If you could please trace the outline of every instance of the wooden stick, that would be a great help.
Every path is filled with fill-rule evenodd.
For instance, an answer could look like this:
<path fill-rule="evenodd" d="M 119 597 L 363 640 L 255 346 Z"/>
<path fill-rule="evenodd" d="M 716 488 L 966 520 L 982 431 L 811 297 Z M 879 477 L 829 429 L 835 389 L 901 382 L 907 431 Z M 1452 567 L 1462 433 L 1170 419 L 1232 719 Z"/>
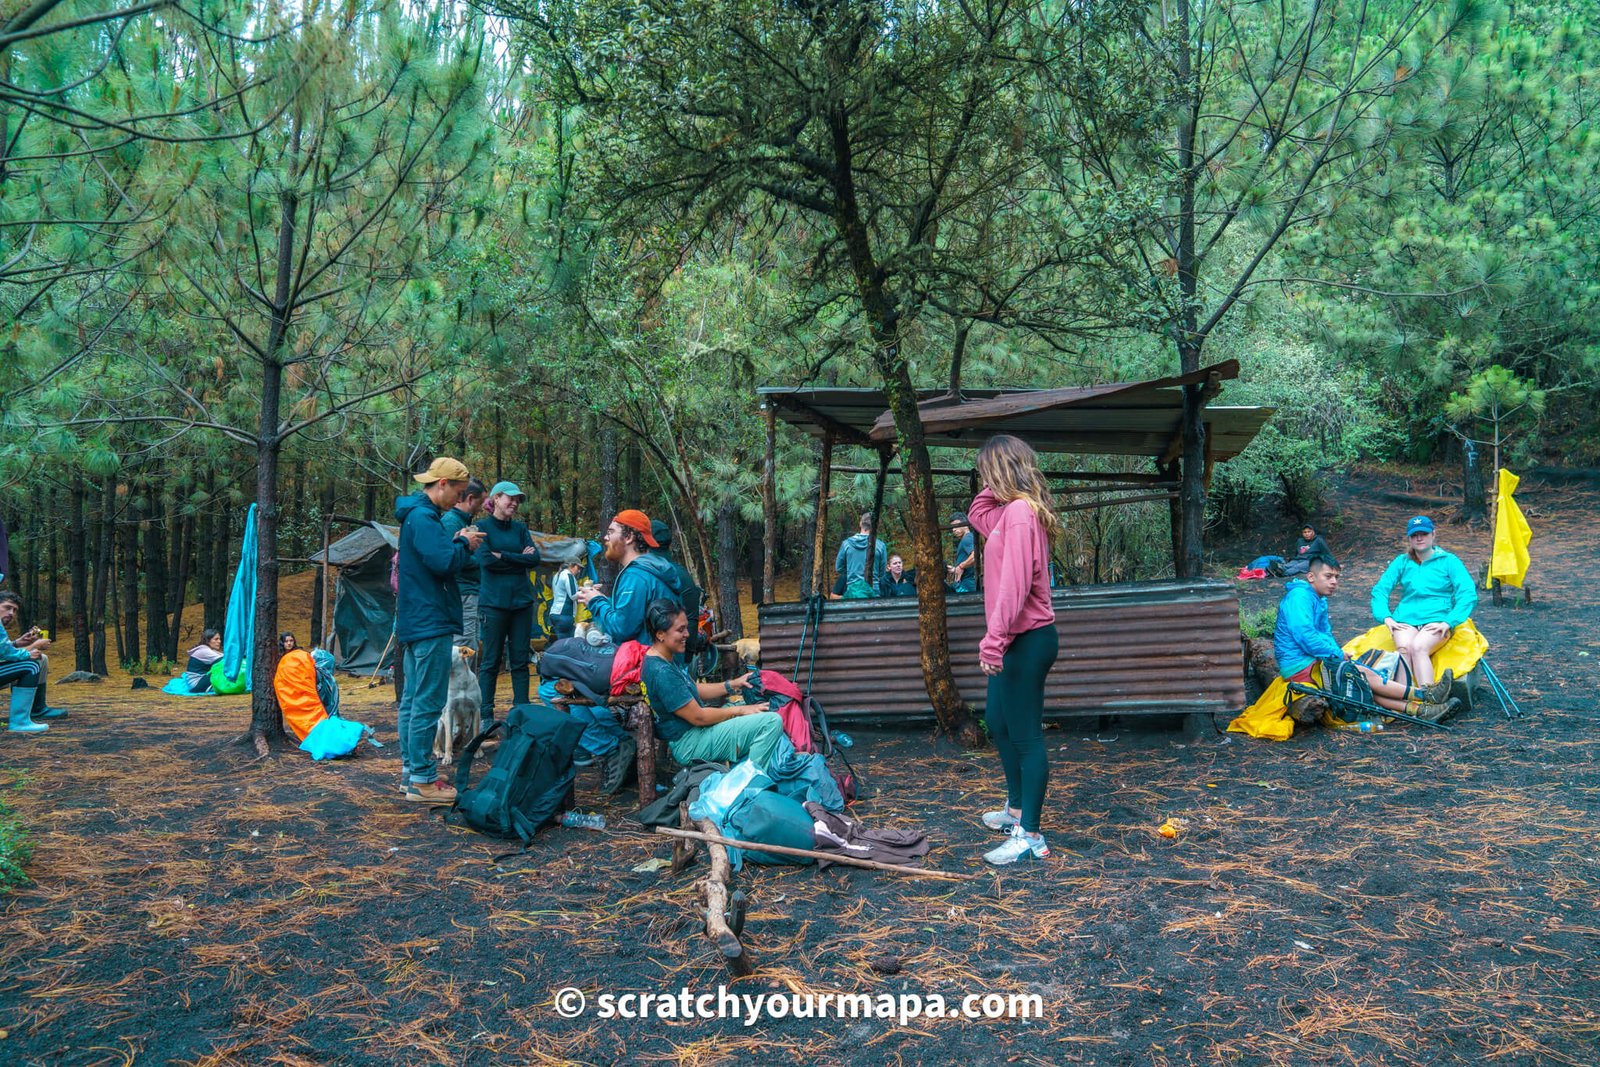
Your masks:
<path fill-rule="evenodd" d="M 973 875 L 891 864 L 833 853 L 741 841 L 727 838 L 711 832 L 697 832 L 656 826 L 656 833 L 670 836 L 700 840 L 711 844 L 781 855 L 810 858 L 828 862 L 915 876 L 952 880 L 972 880 Z"/>
<path fill-rule="evenodd" d="M 754 964 L 738 937 L 727 924 L 726 915 L 729 904 L 728 884 L 732 877 L 732 868 L 726 849 L 710 841 L 714 834 L 698 835 L 686 830 L 679 830 L 686 837 L 702 837 L 707 840 L 711 863 L 710 874 L 701 882 L 706 902 L 705 932 L 717 947 L 735 977 L 746 977 L 754 973 Z M 708 820 L 701 820 L 697 822 L 706 832 L 715 829 Z"/>

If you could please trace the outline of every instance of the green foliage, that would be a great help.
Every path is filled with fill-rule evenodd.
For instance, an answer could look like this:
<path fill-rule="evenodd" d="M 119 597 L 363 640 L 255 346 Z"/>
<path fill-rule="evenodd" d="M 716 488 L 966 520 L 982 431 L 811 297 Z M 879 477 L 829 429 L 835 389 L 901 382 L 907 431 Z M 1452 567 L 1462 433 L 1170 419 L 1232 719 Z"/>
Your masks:
<path fill-rule="evenodd" d="M 1278 610 L 1274 607 L 1241 614 L 1240 627 L 1242 636 L 1251 639 L 1271 638 L 1275 631 Z"/>
<path fill-rule="evenodd" d="M 32 857 L 33 845 L 28 832 L 20 818 L 0 797 L 0 894 L 14 887 L 27 884 L 29 880 L 25 870 Z M 6 786 L 11 789 L 20 788 L 23 779 L 16 777 Z"/>

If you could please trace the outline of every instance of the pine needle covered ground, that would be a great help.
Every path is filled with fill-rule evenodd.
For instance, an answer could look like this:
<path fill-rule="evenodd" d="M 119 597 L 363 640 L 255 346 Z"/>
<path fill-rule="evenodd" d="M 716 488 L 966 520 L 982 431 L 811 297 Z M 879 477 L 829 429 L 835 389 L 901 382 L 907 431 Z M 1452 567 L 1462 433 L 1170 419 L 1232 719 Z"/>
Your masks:
<path fill-rule="evenodd" d="M 1600 795 L 1594 704 L 1600 648 L 1590 564 L 1600 555 L 1600 498 L 1590 489 L 1532 487 L 1521 498 L 1538 532 L 1535 605 L 1478 610 L 1493 660 L 1529 715 L 1509 723 L 1490 702 L 1463 718 L 1456 734 L 1304 735 L 1280 746 L 1210 731 L 1197 738 L 1148 724 L 1073 722 L 1047 732 L 1054 776 L 1047 817 L 1054 858 L 1030 870 L 991 873 L 978 858 L 994 842 L 972 818 L 1001 799 L 993 754 L 966 754 L 917 732 L 855 730 L 854 758 L 871 791 L 857 812 L 872 824 L 926 827 L 936 844 L 929 865 L 979 875 L 959 885 L 844 869 L 748 868 L 739 881 L 751 900 L 745 938 L 759 971 L 735 992 L 1038 993 L 1046 1009 L 1040 1019 L 960 1020 L 609 1020 L 559 1017 L 552 996 L 563 986 L 598 993 L 713 991 L 729 979 L 700 932 L 695 876 L 632 870 L 669 847 L 629 826 L 631 792 L 605 807 L 609 831 L 546 830 L 528 855 L 494 865 L 500 846 L 402 802 L 395 746 L 329 766 L 288 754 L 256 765 L 228 745 L 248 716 L 242 698 L 182 699 L 126 690 L 126 681 L 59 689 L 73 715 L 43 738 L 0 737 L 0 790 L 32 834 L 31 884 L 5 897 L 0 971 L 0 1060 L 20 1064 L 274 1064 L 793 1063 L 1282 1064 L 1595 1063 L 1600 1042 L 1600 941 L 1593 834 Z M 1345 523 L 1332 534 L 1347 577 L 1333 617 L 1342 637 L 1364 624 L 1366 595 L 1412 506 L 1374 503 L 1375 478 L 1345 485 Z M 345 679 L 347 707 L 393 739 L 390 692 Z M 1477 564 L 1485 533 L 1446 526 L 1441 541 Z M 1270 606 L 1280 588 L 1246 589 L 1247 608 Z M 598 807 L 593 771 L 583 773 L 579 802 Z M 1166 818 L 1188 821 L 1176 840 L 1156 833 Z"/>

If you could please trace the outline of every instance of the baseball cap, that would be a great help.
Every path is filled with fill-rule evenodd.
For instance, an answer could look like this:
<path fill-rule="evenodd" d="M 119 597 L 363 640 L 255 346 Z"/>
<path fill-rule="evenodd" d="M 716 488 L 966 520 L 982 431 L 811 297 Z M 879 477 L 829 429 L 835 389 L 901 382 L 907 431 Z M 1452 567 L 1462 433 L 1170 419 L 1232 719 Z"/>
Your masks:
<path fill-rule="evenodd" d="M 526 499 L 526 495 L 515 483 L 508 481 L 496 482 L 489 492 L 489 496 L 508 495 Z"/>
<path fill-rule="evenodd" d="M 432 462 L 427 470 L 414 476 L 414 480 L 425 485 L 442 480 L 459 481 L 466 481 L 469 477 L 468 469 L 460 461 L 450 457 L 439 457 Z"/>
<path fill-rule="evenodd" d="M 669 547 L 672 542 L 672 536 L 670 528 L 666 523 L 660 520 L 651 520 L 651 532 L 658 543 L 658 547 Z"/>
<path fill-rule="evenodd" d="M 628 509 L 620 512 L 614 517 L 613 521 L 619 524 L 632 529 L 641 534 L 647 546 L 654 548 L 659 548 L 660 544 L 654 536 L 651 525 L 651 521 L 645 513 L 636 509 Z"/>
<path fill-rule="evenodd" d="M 1410 519 L 1406 528 L 1406 535 L 1410 536 L 1417 533 L 1433 533 L 1435 528 L 1432 520 L 1427 516 L 1419 515 Z"/>

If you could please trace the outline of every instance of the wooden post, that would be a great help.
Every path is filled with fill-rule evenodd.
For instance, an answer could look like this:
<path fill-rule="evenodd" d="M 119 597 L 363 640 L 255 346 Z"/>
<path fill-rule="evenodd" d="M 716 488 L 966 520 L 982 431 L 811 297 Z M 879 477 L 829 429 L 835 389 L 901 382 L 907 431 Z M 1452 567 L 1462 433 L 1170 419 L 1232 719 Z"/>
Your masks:
<path fill-rule="evenodd" d="M 1181 493 L 1174 495 L 1169 502 L 1170 532 L 1174 575 L 1179 576 L 1182 572 L 1183 539 L 1182 534 L 1182 508 Z M 1180 463 L 1176 460 L 1167 464 L 1158 464 L 1158 468 L 1164 480 L 1180 478 Z"/>
<path fill-rule="evenodd" d="M 763 542 L 762 590 L 758 599 L 760 603 L 768 604 L 776 602 L 775 577 L 775 561 L 777 545 L 777 526 L 778 522 L 776 492 L 775 451 L 776 423 L 775 406 L 768 402 L 763 404 L 766 427 L 762 496 L 764 527 Z"/>
<path fill-rule="evenodd" d="M 331 533 L 332 517 L 325 514 L 323 522 L 321 612 L 322 633 L 313 635 L 313 639 L 324 649 L 330 648 L 330 637 L 333 628 L 330 607 L 330 575 L 329 556 L 331 541 Z"/>
<path fill-rule="evenodd" d="M 876 477 L 872 510 L 872 528 L 869 532 L 864 567 L 864 576 L 872 587 L 875 596 L 877 592 L 879 575 L 872 574 L 876 546 L 880 539 L 878 531 L 880 525 L 887 472 L 890 460 L 891 450 L 890 446 L 880 446 L 879 451 L 879 459 Z"/>
<path fill-rule="evenodd" d="M 815 521 L 811 588 L 814 596 L 824 596 L 826 591 L 822 580 L 826 570 L 825 540 L 827 533 L 828 500 L 831 484 L 831 465 L 834 440 L 832 433 L 827 433 L 823 438 L 819 472 L 819 485 Z"/>

